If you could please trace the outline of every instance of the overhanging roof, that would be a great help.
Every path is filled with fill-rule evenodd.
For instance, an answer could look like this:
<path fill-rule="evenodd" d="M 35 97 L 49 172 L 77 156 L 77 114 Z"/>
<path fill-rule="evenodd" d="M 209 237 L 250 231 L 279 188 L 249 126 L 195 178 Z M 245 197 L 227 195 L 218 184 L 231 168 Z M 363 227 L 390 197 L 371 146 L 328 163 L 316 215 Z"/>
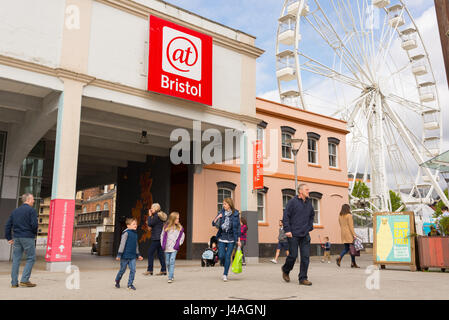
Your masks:
<path fill-rule="evenodd" d="M 420 165 L 421 167 L 425 167 L 438 170 L 444 173 L 448 172 L 449 174 L 449 151 L 447 151 L 443 153 L 432 159 L 427 161 Z"/>

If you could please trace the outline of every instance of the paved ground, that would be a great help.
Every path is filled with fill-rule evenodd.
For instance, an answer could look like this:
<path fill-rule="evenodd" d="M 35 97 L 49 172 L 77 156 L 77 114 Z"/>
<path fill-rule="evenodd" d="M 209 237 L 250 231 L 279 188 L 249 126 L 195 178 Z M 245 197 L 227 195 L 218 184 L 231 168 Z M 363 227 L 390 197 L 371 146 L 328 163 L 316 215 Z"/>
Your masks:
<path fill-rule="evenodd" d="M 73 264 L 78 266 L 80 271 L 80 290 L 70 290 L 66 288 L 66 280 L 69 275 L 64 273 L 50 273 L 45 271 L 45 264 L 42 250 L 34 268 L 31 280 L 39 285 L 34 288 L 10 288 L 10 273 L 11 263 L 0 261 L 0 299 L 115 299 L 119 300 L 128 299 L 192 299 L 196 300 L 211 299 L 225 300 L 256 299 L 283 299 L 287 300 L 308 299 L 449 299 L 449 272 L 444 273 L 434 270 L 427 272 L 410 272 L 407 268 L 397 267 L 380 271 L 380 290 L 370 290 L 366 288 L 366 280 L 371 275 L 365 274 L 366 269 L 371 263 L 371 255 L 365 254 L 357 260 L 362 269 L 351 269 L 349 256 L 344 258 L 341 269 L 336 266 L 334 258 L 331 264 L 321 263 L 318 257 L 312 257 L 309 272 L 309 278 L 314 284 L 310 287 L 299 286 L 297 281 L 298 263 L 291 275 L 292 282 L 286 284 L 281 277 L 280 264 L 275 265 L 264 259 L 258 264 L 246 266 L 243 273 L 238 275 L 230 274 L 228 283 L 221 281 L 222 268 L 218 266 L 211 268 L 200 268 L 200 261 L 186 261 L 178 260 L 175 271 L 175 281 L 171 284 L 167 284 L 167 278 L 155 276 L 149 277 L 142 275 L 146 268 L 146 261 L 138 262 L 135 284 L 137 291 L 132 292 L 124 288 L 114 289 L 114 279 L 120 263 L 109 257 L 91 256 L 85 248 L 74 248 Z M 128 271 L 122 281 L 122 286 L 126 286 Z"/>

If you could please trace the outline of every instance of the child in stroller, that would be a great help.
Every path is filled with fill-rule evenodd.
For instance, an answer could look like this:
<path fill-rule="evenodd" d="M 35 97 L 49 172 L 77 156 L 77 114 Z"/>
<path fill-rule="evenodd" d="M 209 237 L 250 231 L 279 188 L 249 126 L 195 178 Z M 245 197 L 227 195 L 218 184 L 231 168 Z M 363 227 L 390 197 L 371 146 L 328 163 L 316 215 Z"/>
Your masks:
<path fill-rule="evenodd" d="M 210 240 L 209 243 L 209 247 L 203 252 L 201 262 L 201 266 L 204 267 L 215 266 L 215 264 L 218 260 L 218 252 L 217 239 L 214 235 Z"/>

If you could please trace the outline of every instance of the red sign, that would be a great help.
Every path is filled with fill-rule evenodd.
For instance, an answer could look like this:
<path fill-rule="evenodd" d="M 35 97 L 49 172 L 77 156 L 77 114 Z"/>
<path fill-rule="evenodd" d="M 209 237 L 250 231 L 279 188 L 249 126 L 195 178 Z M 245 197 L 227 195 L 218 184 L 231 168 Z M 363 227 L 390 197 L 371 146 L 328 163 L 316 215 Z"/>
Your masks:
<path fill-rule="evenodd" d="M 75 200 L 53 199 L 50 204 L 50 215 L 46 253 L 45 258 L 47 262 L 58 262 L 71 261 L 72 242 L 75 207 Z"/>
<path fill-rule="evenodd" d="M 258 140 L 252 145 L 254 145 L 253 152 L 254 156 L 253 173 L 253 189 L 255 190 L 259 190 L 264 188 L 263 175 L 263 144 L 262 140 Z"/>
<path fill-rule="evenodd" d="M 208 36 L 154 16 L 150 16 L 150 26 L 148 90 L 212 106 L 212 37 Z"/>

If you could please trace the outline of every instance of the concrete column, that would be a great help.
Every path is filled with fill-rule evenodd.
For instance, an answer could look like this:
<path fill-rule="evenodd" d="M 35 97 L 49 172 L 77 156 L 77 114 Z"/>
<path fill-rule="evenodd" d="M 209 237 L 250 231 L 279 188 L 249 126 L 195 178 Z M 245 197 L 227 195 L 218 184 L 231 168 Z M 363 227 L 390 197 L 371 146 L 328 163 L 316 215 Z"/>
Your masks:
<path fill-rule="evenodd" d="M 88 74 L 88 58 L 92 9 L 92 0 L 67 0 L 64 13 L 64 28 L 63 32 L 60 62 L 60 70 L 61 78 L 64 83 L 64 89 L 62 101 L 58 107 L 58 116 L 53 177 L 52 192 L 50 208 L 50 216 L 47 247 L 45 258 L 47 262 L 47 271 L 65 271 L 66 267 L 70 265 L 71 257 L 73 227 L 75 208 L 76 185 L 79 139 L 82 92 L 84 86 L 93 79 L 78 74 Z"/>
<path fill-rule="evenodd" d="M 82 92 L 84 83 L 68 79 L 63 79 L 64 83 L 64 89 L 63 96 L 58 107 L 57 129 L 54 162 L 52 189 L 49 226 L 47 248 L 45 258 L 47 262 L 47 270 L 52 271 L 65 271 L 66 267 L 70 265 L 71 261 L 71 257 L 72 241 L 75 207 L 76 184 L 79 140 L 81 109 Z"/>
<path fill-rule="evenodd" d="M 258 228 L 257 203 L 257 192 L 253 192 L 253 142 L 256 140 L 257 128 L 254 124 L 246 124 L 248 128 L 240 140 L 240 158 L 241 180 L 240 184 L 241 192 L 241 210 L 242 216 L 246 218 L 248 225 L 247 244 L 245 249 L 246 253 L 245 259 L 248 264 L 259 262 L 259 251 Z"/>

